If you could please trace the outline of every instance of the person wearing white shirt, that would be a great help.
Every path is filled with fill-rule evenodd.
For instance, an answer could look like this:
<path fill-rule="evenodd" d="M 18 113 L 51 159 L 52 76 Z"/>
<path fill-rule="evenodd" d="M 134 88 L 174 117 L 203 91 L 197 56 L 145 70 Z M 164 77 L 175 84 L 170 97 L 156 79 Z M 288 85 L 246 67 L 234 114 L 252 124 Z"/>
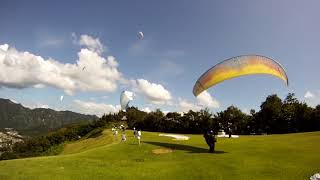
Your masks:
<path fill-rule="evenodd" d="M 136 134 L 138 135 L 136 135 L 138 140 L 138 144 L 140 145 L 141 135 L 141 130 L 139 129 Z"/>

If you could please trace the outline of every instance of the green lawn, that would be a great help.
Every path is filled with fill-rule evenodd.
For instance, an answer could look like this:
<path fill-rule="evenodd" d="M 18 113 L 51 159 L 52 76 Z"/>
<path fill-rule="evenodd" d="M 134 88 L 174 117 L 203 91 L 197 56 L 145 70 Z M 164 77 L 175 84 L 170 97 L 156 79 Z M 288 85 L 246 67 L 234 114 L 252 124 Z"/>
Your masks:
<path fill-rule="evenodd" d="M 211 154 L 207 153 L 207 147 L 201 135 L 192 135 L 189 141 L 175 141 L 167 137 L 159 137 L 158 133 L 144 132 L 142 138 L 143 142 L 140 146 L 133 140 L 132 131 L 128 131 L 128 141 L 124 143 L 120 141 L 120 136 L 116 140 L 112 135 L 110 130 L 105 130 L 103 135 L 97 138 L 84 140 L 67 144 L 64 149 L 61 155 L 57 156 L 32 158 L 4 161 L 0 161 L 0 179 L 119 179 L 229 179 L 307 179 L 316 172 L 320 172 L 320 132 L 281 135 L 261 136 L 242 136 L 237 139 L 218 138 L 216 146 L 216 154 Z M 158 155 L 152 153 L 152 150 L 160 148 L 171 148 L 174 152 Z"/>

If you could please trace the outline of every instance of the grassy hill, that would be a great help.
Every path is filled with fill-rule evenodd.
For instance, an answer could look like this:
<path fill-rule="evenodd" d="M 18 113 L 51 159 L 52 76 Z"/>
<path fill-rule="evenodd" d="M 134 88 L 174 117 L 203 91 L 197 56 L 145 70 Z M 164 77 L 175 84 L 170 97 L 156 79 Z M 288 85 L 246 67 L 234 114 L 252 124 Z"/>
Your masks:
<path fill-rule="evenodd" d="M 120 135 L 116 140 L 109 130 L 105 130 L 102 136 L 66 144 L 62 154 L 58 156 L 42 157 L 4 161 L 0 161 L 0 179 L 75 179 L 307 179 L 316 172 L 320 172 L 320 157 L 319 153 L 320 145 L 320 132 L 281 135 L 261 136 L 242 136 L 238 139 L 218 138 L 218 142 L 216 145 L 216 154 L 211 154 L 207 153 L 207 147 L 201 135 L 189 135 L 192 137 L 187 141 L 175 141 L 167 137 L 159 137 L 158 133 L 144 132 L 142 138 L 143 142 L 140 146 L 133 140 L 132 131 L 127 131 L 128 142 L 120 142 Z M 161 150 L 170 149 L 173 151 L 165 154 L 153 154 L 154 149 Z"/>

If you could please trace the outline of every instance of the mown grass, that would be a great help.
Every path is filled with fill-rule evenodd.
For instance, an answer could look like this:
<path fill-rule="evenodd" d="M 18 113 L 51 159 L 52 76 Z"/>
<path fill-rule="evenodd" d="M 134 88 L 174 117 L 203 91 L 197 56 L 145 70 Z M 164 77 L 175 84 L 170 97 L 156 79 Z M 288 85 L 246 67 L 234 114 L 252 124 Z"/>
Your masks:
<path fill-rule="evenodd" d="M 81 152 L 98 147 L 103 147 L 101 146 L 109 145 L 120 142 L 120 137 L 116 138 L 114 138 L 111 131 L 109 130 L 104 130 L 101 136 L 96 137 L 94 138 L 90 138 L 78 141 L 65 144 L 64 148 L 61 154 L 63 155 L 68 154 L 78 153 Z"/>
<path fill-rule="evenodd" d="M 159 137 L 157 133 L 147 132 L 143 132 L 142 144 L 139 146 L 132 136 L 132 131 L 127 132 L 128 141 L 124 142 L 120 142 L 120 135 L 116 140 L 109 130 L 105 130 L 101 136 L 67 144 L 60 156 L 52 156 L 3 161 L 0 162 L 0 179 L 119 179 L 307 179 L 313 174 L 320 171 L 319 161 L 320 163 L 320 132 L 281 135 L 261 136 L 242 136 L 238 139 L 219 138 L 216 147 L 216 154 L 211 154 L 207 153 L 207 147 L 201 135 L 189 135 L 192 137 L 187 141 L 174 141 L 167 137 Z M 160 148 L 169 148 L 174 149 L 172 153 L 157 155 L 152 153 L 152 150 Z"/>

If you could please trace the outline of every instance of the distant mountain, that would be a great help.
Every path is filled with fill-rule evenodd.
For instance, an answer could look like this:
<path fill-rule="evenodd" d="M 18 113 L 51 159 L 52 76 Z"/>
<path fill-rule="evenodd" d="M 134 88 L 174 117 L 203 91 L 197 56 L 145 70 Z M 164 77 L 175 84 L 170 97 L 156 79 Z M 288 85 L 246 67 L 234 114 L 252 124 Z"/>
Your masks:
<path fill-rule="evenodd" d="M 24 130 L 31 131 L 33 130 L 38 131 L 51 130 L 55 129 L 71 124 L 80 122 L 96 120 L 99 117 L 91 115 L 85 115 L 69 111 L 56 111 L 51 109 L 39 108 L 33 109 L 27 108 L 19 104 L 13 102 L 8 99 L 4 99 L 0 98 L 0 129 L 7 128 L 13 128 L 17 130 Z"/>

